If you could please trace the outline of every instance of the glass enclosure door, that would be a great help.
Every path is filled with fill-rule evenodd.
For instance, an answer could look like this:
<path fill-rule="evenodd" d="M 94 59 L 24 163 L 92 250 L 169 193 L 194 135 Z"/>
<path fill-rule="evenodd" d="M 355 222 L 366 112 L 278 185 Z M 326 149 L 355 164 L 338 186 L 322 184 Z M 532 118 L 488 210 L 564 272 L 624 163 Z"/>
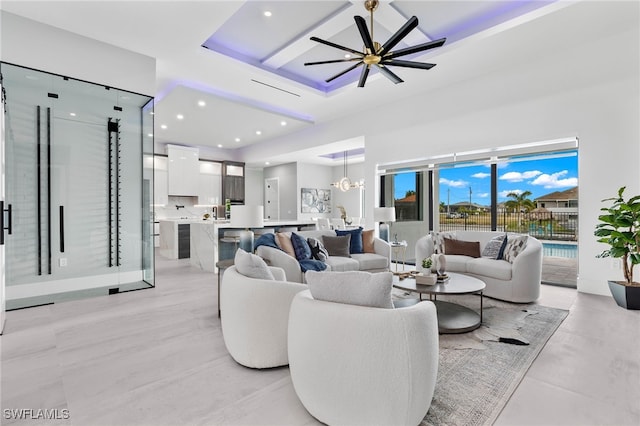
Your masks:
<path fill-rule="evenodd" d="M 7 301 L 9 309 L 92 295 L 153 286 L 153 273 L 148 272 L 153 266 L 153 246 L 147 226 L 151 213 L 143 178 L 143 145 L 153 137 L 143 133 L 145 122 L 143 107 L 152 104 L 149 97 L 3 63 L 1 68 L 7 95 L 6 149 L 7 153 L 7 203 L 12 203 L 15 233 L 7 240 Z M 152 112 L 152 106 L 147 108 L 147 115 Z"/>

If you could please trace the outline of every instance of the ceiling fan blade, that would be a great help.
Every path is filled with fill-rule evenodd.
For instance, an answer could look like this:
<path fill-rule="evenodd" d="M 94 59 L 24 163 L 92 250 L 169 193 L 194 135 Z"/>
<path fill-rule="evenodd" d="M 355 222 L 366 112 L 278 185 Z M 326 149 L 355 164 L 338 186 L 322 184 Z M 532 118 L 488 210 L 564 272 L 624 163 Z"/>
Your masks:
<path fill-rule="evenodd" d="M 404 81 L 386 67 L 382 64 L 377 64 L 379 70 L 383 75 L 389 79 L 395 84 L 401 83 Z"/>
<path fill-rule="evenodd" d="M 411 61 L 397 60 L 384 60 L 380 65 L 395 66 L 404 67 L 408 68 L 425 69 L 427 70 L 432 68 L 437 64 L 427 63 L 423 63 Z"/>
<path fill-rule="evenodd" d="M 416 16 L 412 16 L 402 27 L 385 42 L 381 49 L 379 53 L 380 56 L 383 56 L 387 53 L 394 47 L 411 31 L 418 26 L 418 19 Z"/>
<path fill-rule="evenodd" d="M 371 54 L 375 54 L 376 52 L 374 44 L 368 31 L 367 25 L 365 19 L 360 16 L 354 16 L 354 19 L 358 28 L 364 44 Z"/>
<path fill-rule="evenodd" d="M 347 73 L 356 68 L 360 65 L 363 64 L 363 61 L 359 61 L 359 62 L 352 66 L 333 76 L 326 80 L 324 81 L 328 83 L 337 78 Z"/>
<path fill-rule="evenodd" d="M 385 59 L 393 59 L 393 58 L 407 55 L 423 51 L 434 48 L 440 47 L 446 42 L 446 38 L 442 38 L 437 40 L 436 40 L 403 49 L 398 50 L 390 53 L 386 55 Z"/>
<path fill-rule="evenodd" d="M 344 59 L 332 60 L 313 62 L 310 62 L 304 63 L 305 66 L 323 64 L 337 63 L 346 62 L 351 62 L 356 61 L 362 59 L 360 58 L 352 58 L 348 59 Z"/>
<path fill-rule="evenodd" d="M 317 37 L 311 37 L 310 40 L 336 48 L 342 50 L 347 51 L 361 56 L 364 54 L 363 53 L 353 49 L 343 46 L 324 40 Z"/>
<path fill-rule="evenodd" d="M 365 65 L 367 66 L 364 66 L 359 80 L 358 87 L 364 87 L 367 77 L 368 77 L 370 65 Z"/>

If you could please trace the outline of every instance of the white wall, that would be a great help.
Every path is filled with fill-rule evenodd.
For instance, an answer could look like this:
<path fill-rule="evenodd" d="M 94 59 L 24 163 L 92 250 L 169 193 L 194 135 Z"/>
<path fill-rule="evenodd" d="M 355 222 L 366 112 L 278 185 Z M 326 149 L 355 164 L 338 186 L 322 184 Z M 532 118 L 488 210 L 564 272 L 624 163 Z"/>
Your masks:
<path fill-rule="evenodd" d="M 299 207 L 297 176 L 297 163 L 289 163 L 270 167 L 263 168 L 264 179 L 279 177 L 279 198 L 280 211 L 279 220 L 296 220 Z"/>
<path fill-rule="evenodd" d="M 245 204 L 250 205 L 264 205 L 264 176 L 263 169 L 245 167 Z"/>
<path fill-rule="evenodd" d="M 105 85 L 151 96 L 155 95 L 155 59 L 53 27 L 46 25 L 0 10 L 1 27 L 0 37 L 2 61 Z M 113 31 L 118 31 L 115 25 Z"/>

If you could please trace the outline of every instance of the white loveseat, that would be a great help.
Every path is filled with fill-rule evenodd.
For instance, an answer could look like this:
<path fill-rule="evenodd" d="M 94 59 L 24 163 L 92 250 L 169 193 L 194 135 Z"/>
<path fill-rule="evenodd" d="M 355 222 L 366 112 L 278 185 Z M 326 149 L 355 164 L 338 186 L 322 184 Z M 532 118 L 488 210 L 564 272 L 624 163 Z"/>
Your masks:
<path fill-rule="evenodd" d="M 329 256 L 326 262 L 328 267 L 327 270 L 343 272 L 346 271 L 356 271 L 379 272 L 388 271 L 390 264 L 391 249 L 389 244 L 380 238 L 374 237 L 374 249 L 375 253 L 365 253 L 351 254 L 351 257 Z M 297 260 L 281 250 L 266 246 L 259 246 L 256 250 L 256 254 L 266 260 L 271 266 L 275 266 L 284 269 L 287 281 L 304 283 L 304 275 Z M 327 230 L 312 230 L 310 231 L 300 231 L 295 233 L 305 238 L 313 237 L 322 242 L 322 236 L 324 235 L 336 237 L 335 231 Z"/>
<path fill-rule="evenodd" d="M 497 260 L 483 257 L 477 258 L 461 255 L 449 255 L 445 252 L 447 271 L 462 273 L 478 278 L 486 284 L 484 295 L 501 300 L 519 303 L 526 303 L 538 300 L 541 282 L 542 256 L 542 244 L 536 239 L 529 236 L 523 251 L 516 256 L 512 263 L 505 260 Z M 504 232 L 460 231 L 452 231 L 451 234 L 455 235 L 455 239 L 466 241 L 478 241 L 480 245 L 480 253 L 492 238 L 504 234 Z M 434 243 L 431 235 L 426 235 L 417 241 L 415 249 L 417 269 L 422 271 L 421 260 L 434 254 Z M 519 236 L 520 234 L 508 234 L 507 238 Z"/>

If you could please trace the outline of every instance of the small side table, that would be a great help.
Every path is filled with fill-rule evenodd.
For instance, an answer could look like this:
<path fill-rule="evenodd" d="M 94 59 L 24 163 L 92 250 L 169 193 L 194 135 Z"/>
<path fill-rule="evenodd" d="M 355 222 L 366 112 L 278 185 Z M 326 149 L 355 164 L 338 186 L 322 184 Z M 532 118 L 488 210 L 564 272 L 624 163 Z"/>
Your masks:
<path fill-rule="evenodd" d="M 222 317 L 221 316 L 220 303 L 220 294 L 221 278 L 224 271 L 228 268 L 234 265 L 234 259 L 224 259 L 226 260 L 221 260 L 216 263 L 216 267 L 218 268 L 218 289 L 217 287 L 218 293 L 218 318 Z"/>
<path fill-rule="evenodd" d="M 393 254 L 395 259 L 396 266 L 395 271 L 396 275 L 398 272 L 398 256 L 401 251 L 402 256 L 403 272 L 404 272 L 405 265 L 406 261 L 406 251 L 409 244 L 405 241 L 395 241 L 389 243 L 392 249 Z"/>

